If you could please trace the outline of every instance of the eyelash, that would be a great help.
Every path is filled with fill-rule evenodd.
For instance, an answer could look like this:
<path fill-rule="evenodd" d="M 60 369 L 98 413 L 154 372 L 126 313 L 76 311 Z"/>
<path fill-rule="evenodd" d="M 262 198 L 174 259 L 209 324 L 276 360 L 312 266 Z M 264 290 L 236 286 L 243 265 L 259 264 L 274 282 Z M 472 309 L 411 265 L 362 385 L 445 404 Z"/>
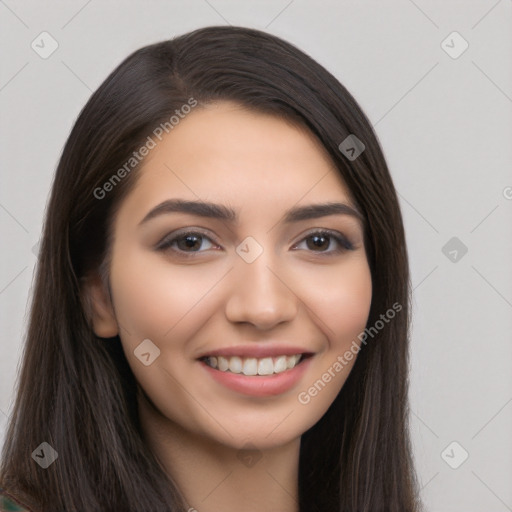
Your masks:
<path fill-rule="evenodd" d="M 328 251 L 309 251 L 313 253 L 317 253 L 323 257 L 328 257 L 334 255 L 340 254 L 346 251 L 354 250 L 353 244 L 345 237 L 338 232 L 326 229 L 320 229 L 309 233 L 298 243 L 301 243 L 314 236 L 325 237 L 335 240 L 339 246 L 337 249 Z M 175 242 L 185 238 L 190 235 L 198 235 L 202 238 L 206 238 L 215 244 L 215 242 L 207 235 L 200 231 L 185 231 L 174 235 L 172 238 L 165 238 L 157 245 L 156 249 L 163 252 L 169 250 L 186 258 L 194 257 L 194 254 L 204 252 L 206 251 L 185 251 L 173 249 L 171 247 Z"/>

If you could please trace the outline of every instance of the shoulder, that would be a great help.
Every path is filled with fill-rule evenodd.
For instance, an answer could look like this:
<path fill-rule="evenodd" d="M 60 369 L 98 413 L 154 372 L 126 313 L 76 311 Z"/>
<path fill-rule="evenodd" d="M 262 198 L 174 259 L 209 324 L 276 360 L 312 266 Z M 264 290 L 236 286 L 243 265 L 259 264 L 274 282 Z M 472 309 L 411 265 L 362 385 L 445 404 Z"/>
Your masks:
<path fill-rule="evenodd" d="M 0 488 L 0 512 L 31 512 L 30 509 L 25 507 L 20 503 L 4 489 Z"/>

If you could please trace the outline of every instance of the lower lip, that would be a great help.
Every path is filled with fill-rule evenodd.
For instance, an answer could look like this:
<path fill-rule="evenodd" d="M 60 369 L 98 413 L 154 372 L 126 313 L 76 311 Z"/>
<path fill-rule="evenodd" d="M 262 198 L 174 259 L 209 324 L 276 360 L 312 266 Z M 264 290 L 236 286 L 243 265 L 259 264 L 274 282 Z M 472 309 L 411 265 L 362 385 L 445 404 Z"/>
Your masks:
<path fill-rule="evenodd" d="M 288 391 L 296 385 L 310 365 L 312 357 L 309 357 L 293 368 L 280 373 L 266 376 L 246 376 L 243 374 L 236 374 L 228 371 L 224 372 L 211 367 L 201 360 L 201 364 L 214 380 L 227 387 L 237 392 L 248 395 L 259 397 L 279 395 Z"/>

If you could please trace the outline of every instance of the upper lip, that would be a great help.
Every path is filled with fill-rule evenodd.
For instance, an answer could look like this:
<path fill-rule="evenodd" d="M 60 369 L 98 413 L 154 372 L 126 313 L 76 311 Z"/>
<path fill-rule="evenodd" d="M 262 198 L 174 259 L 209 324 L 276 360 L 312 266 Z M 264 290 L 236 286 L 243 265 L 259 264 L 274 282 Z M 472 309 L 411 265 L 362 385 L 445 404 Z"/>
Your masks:
<path fill-rule="evenodd" d="M 266 344 L 253 344 L 249 345 L 240 345 L 209 350 L 201 354 L 198 358 L 199 359 L 209 356 L 215 356 L 230 357 L 237 356 L 242 358 L 245 357 L 261 358 L 270 357 L 275 357 L 283 355 L 312 354 L 313 351 L 300 347 L 288 345 L 282 345 L 274 344 L 270 345 Z"/>

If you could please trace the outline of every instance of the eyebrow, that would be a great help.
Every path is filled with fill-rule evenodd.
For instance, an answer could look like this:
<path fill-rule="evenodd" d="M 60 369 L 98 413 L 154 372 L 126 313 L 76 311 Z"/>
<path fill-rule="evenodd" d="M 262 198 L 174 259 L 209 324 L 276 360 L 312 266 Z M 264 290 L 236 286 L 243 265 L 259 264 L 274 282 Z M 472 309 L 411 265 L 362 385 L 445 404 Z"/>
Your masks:
<path fill-rule="evenodd" d="M 236 211 L 224 205 L 195 200 L 171 199 L 163 202 L 152 209 L 142 220 L 139 224 L 139 226 L 158 216 L 171 213 L 186 213 L 203 217 L 217 219 L 234 223 L 238 222 L 238 215 Z M 364 217 L 357 209 L 347 204 L 338 202 L 327 202 L 329 203 L 313 204 L 303 206 L 293 207 L 286 211 L 283 222 L 290 223 L 333 215 L 347 215 L 355 218 L 362 223 L 364 222 Z"/>

